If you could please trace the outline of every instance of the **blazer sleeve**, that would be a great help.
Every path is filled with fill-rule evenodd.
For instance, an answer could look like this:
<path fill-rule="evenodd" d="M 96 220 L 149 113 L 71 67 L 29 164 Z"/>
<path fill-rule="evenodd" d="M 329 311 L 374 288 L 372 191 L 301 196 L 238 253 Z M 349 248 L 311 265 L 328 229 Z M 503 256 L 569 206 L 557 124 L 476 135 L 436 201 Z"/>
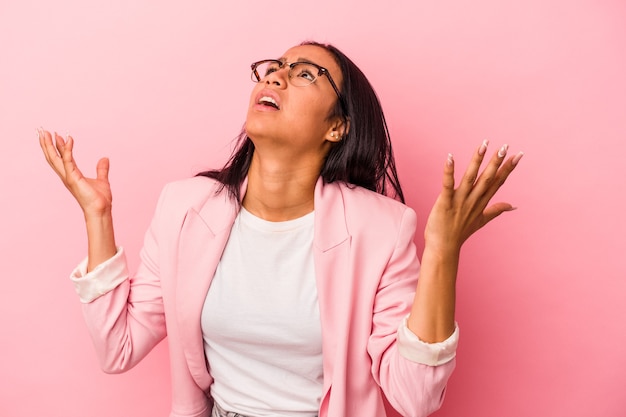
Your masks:
<path fill-rule="evenodd" d="M 407 207 L 402 216 L 394 249 L 381 277 L 374 303 L 372 332 L 368 343 L 368 351 L 372 359 L 372 374 L 382 389 L 390 404 L 403 416 L 420 417 L 426 416 L 439 409 L 443 401 L 447 382 L 455 366 L 454 354 L 458 335 L 458 330 L 446 341 L 433 344 L 424 343 L 407 329 L 404 323 L 413 302 L 419 271 L 419 262 L 413 240 L 416 228 L 416 216 L 414 211 Z"/>
<path fill-rule="evenodd" d="M 116 255 L 85 275 L 86 259 L 75 269 L 71 277 L 83 305 L 83 314 L 102 369 L 108 373 L 120 373 L 129 370 L 143 359 L 166 335 L 164 308 L 159 273 L 159 220 L 162 210 L 165 190 L 161 194 L 156 211 L 144 239 L 144 245 L 140 254 L 141 261 L 136 274 L 130 277 L 123 248 L 119 248 Z"/>

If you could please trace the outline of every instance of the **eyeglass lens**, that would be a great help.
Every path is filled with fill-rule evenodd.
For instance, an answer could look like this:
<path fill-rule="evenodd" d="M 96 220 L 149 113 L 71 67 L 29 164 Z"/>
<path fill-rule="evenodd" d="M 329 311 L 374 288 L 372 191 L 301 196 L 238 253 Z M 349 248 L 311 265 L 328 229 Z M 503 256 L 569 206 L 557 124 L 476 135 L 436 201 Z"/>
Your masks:
<path fill-rule="evenodd" d="M 316 79 L 320 71 L 319 68 L 314 65 L 306 63 L 297 63 L 293 64 L 290 64 L 289 77 L 292 84 L 296 86 L 305 86 L 313 83 Z M 282 66 L 279 62 L 271 61 L 267 61 L 260 64 L 255 68 L 260 78 L 257 80 L 255 75 L 253 75 L 253 80 L 259 82 L 272 73 L 280 70 Z"/>

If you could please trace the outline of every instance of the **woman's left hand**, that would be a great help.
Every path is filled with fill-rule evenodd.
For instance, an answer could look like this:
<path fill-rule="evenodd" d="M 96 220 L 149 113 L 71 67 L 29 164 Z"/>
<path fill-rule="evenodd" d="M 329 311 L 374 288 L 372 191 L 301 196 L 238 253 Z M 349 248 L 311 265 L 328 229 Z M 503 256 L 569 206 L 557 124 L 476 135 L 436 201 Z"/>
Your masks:
<path fill-rule="evenodd" d="M 488 142 L 484 141 L 475 153 L 459 185 L 455 190 L 454 169 L 454 160 L 450 154 L 444 168 L 443 183 L 443 188 L 432 209 L 425 228 L 425 237 L 426 245 L 432 249 L 447 251 L 459 251 L 463 243 L 474 233 L 495 218 L 504 212 L 516 209 L 510 203 L 500 202 L 489 205 L 490 201 L 517 165 L 523 155 L 521 152 L 507 159 L 508 145 L 504 145 L 492 156 L 485 169 L 479 174 L 480 167 L 486 154 Z"/>

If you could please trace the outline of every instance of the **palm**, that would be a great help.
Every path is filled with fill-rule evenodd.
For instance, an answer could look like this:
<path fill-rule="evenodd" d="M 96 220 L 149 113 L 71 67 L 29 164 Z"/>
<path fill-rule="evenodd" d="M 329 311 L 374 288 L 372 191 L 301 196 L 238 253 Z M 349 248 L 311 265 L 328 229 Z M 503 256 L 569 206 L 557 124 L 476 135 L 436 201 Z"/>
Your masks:
<path fill-rule="evenodd" d="M 102 213 L 111 208 L 112 196 L 110 185 L 108 180 L 109 162 L 107 158 L 103 158 L 98 161 L 96 168 L 96 178 L 89 178 L 84 176 L 77 166 L 73 158 L 73 139 L 68 136 L 67 141 L 55 134 L 55 143 L 53 143 L 52 137 L 49 132 L 40 130 L 39 135 L 40 144 L 47 160 L 50 165 L 60 178 L 66 187 L 74 197 L 85 213 Z"/>
<path fill-rule="evenodd" d="M 81 206 L 85 211 L 102 211 L 111 206 L 112 202 L 112 195 L 110 186 L 108 179 L 94 178 L 88 178 L 81 175 L 74 181 L 72 186 L 65 184 L 75 197 Z M 102 160 L 98 162 L 98 164 L 102 163 Z"/>

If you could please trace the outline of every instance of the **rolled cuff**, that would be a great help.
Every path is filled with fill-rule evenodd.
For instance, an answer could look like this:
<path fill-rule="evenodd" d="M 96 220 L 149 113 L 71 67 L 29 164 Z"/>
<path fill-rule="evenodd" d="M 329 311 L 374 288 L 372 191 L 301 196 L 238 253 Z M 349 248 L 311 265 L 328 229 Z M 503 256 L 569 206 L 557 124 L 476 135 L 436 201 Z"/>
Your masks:
<path fill-rule="evenodd" d="M 441 342 L 433 343 L 427 343 L 421 340 L 408 328 L 407 324 L 408 314 L 402 322 L 398 329 L 398 350 L 401 356 L 411 361 L 431 366 L 436 366 L 444 364 L 452 360 L 456 355 L 456 350 L 458 345 L 459 333 L 459 328 L 455 321 L 455 329 L 452 335 L 447 339 Z"/>
<path fill-rule="evenodd" d="M 87 273 L 87 258 L 80 262 L 70 275 L 70 279 L 73 283 L 80 300 L 83 303 L 89 303 L 114 289 L 129 277 L 124 248 L 118 247 L 117 253 L 112 257 L 99 265 L 91 271 Z"/>

